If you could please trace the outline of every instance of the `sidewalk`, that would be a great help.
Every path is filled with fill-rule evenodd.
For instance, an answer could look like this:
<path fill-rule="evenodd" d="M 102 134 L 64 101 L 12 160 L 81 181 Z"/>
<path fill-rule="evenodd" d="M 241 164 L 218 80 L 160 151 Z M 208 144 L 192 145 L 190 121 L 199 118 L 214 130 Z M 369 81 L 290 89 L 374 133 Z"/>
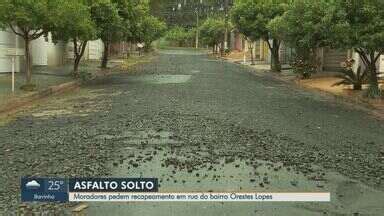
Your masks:
<path fill-rule="evenodd" d="M 71 74 L 73 65 L 69 63 L 62 66 L 34 66 L 32 74 L 32 83 L 36 85 L 36 90 L 31 92 L 20 90 L 20 88 L 25 82 L 25 75 L 22 73 L 15 73 L 15 92 L 12 93 L 11 87 L 12 85 L 11 80 L 12 78 L 10 73 L 0 74 L 0 114 L 16 111 L 16 109 L 30 103 L 35 100 L 68 90 L 72 89 L 80 85 L 81 81 L 73 78 Z M 99 62 L 95 61 L 86 61 L 81 63 L 78 71 L 85 71 L 91 73 L 93 77 L 100 71 L 99 67 Z"/>
<path fill-rule="evenodd" d="M 15 78 L 15 91 L 13 94 L 11 88 L 11 74 L 0 74 L 0 114 L 6 113 L 11 111 L 15 111 L 16 109 L 33 101 L 34 100 L 53 94 L 65 89 L 73 87 L 77 84 L 74 80 L 70 74 L 56 74 L 52 71 L 46 68 L 44 69 L 50 71 L 50 73 L 40 73 L 43 71 L 36 68 L 35 67 L 33 73 L 32 78 L 32 82 L 37 85 L 36 91 L 30 92 L 20 90 L 20 86 L 22 86 L 25 82 L 25 77 L 23 73 L 16 73 Z"/>
<path fill-rule="evenodd" d="M 294 84 L 298 86 L 307 90 L 320 92 L 334 97 L 339 100 L 346 102 L 352 105 L 356 105 L 363 109 L 368 111 L 378 117 L 384 119 L 384 98 L 380 99 L 369 99 L 364 97 L 364 91 L 356 91 L 352 90 L 352 86 L 333 86 L 333 84 L 341 80 L 339 78 L 335 77 L 335 73 L 331 73 L 325 72 L 314 74 L 312 78 L 303 80 L 298 78 L 291 70 L 284 70 L 280 73 L 270 73 L 270 65 L 260 64 L 252 65 L 247 61 L 244 65 L 243 61 L 242 61 L 237 58 L 231 58 L 227 56 L 221 58 L 229 62 L 240 64 L 254 69 L 256 75 L 269 75 L 277 79 L 285 82 Z M 366 89 L 369 86 L 365 85 L 362 89 Z M 384 84 L 380 87 L 384 90 Z"/>
<path fill-rule="evenodd" d="M 73 66 L 72 64 L 66 64 L 66 65 L 58 67 L 37 66 L 33 68 L 32 82 L 37 85 L 36 91 L 28 92 L 20 90 L 20 88 L 25 82 L 25 78 L 23 73 L 16 73 L 15 84 L 15 92 L 12 94 L 11 87 L 11 73 L 0 74 L 0 115 L 12 112 L 16 112 L 18 108 L 22 107 L 34 101 L 51 95 L 60 93 L 80 86 L 82 81 L 78 79 L 74 79 L 71 74 Z M 121 73 L 127 71 L 129 67 L 131 67 L 137 64 L 145 63 L 150 61 L 156 56 L 153 54 L 148 54 L 137 57 L 133 56 L 127 59 L 112 59 L 109 61 L 107 70 L 100 70 L 100 61 L 83 61 L 79 67 L 79 72 L 85 72 L 90 73 L 90 78 L 92 79 L 109 75 L 115 72 Z"/>
<path fill-rule="evenodd" d="M 218 58 L 221 58 L 232 63 L 234 63 L 251 67 L 255 69 L 263 72 L 272 70 L 271 69 L 271 64 L 264 61 L 256 59 L 254 61 L 254 65 L 252 65 L 250 53 L 248 52 L 243 52 L 235 51 L 237 52 L 233 52 L 225 56 Z M 283 71 L 287 71 L 286 70 L 291 68 L 291 66 L 287 64 L 283 64 L 282 67 Z M 245 55 L 245 60 L 244 57 L 244 53 Z"/>
<path fill-rule="evenodd" d="M 317 77 L 305 80 L 296 80 L 296 83 L 302 87 L 309 89 L 313 89 L 319 91 L 334 95 L 334 96 L 345 99 L 352 102 L 368 105 L 372 108 L 374 112 L 384 118 L 384 99 L 370 99 L 364 97 L 364 91 L 355 91 L 352 86 L 341 85 L 339 86 L 333 86 L 333 84 L 341 80 L 340 78 L 329 76 L 331 77 Z M 363 85 L 363 89 L 367 89 L 369 85 Z M 383 89 L 383 86 L 380 87 Z"/>

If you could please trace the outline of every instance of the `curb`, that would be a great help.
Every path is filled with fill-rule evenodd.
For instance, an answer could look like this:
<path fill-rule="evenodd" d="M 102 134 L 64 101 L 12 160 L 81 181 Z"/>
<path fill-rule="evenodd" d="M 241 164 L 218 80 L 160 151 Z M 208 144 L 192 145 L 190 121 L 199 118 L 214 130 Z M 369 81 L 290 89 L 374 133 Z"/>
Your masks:
<path fill-rule="evenodd" d="M 45 98 L 49 96 L 59 94 L 64 92 L 69 91 L 79 86 L 80 86 L 81 82 L 77 80 L 76 81 L 72 81 L 49 87 L 39 91 L 30 93 L 16 99 L 12 99 L 8 102 L 0 107 L 0 114 L 5 114 L 10 113 L 37 100 Z"/>
<path fill-rule="evenodd" d="M 384 110 L 373 105 L 368 99 L 357 97 L 345 96 L 333 93 L 323 90 L 319 88 L 315 88 L 309 87 L 300 83 L 299 81 L 295 80 L 290 82 L 294 84 L 294 85 L 301 89 L 303 89 L 307 91 L 314 92 L 330 97 L 331 97 L 339 102 L 354 106 L 353 108 L 361 110 L 367 112 L 372 115 L 379 118 L 379 119 L 384 120 Z"/>
<path fill-rule="evenodd" d="M 28 93 L 22 96 L 15 99 L 12 99 L 8 102 L 0 106 L 0 115 L 4 115 L 13 113 L 18 111 L 18 109 L 23 107 L 36 101 L 53 95 L 57 95 L 66 92 L 70 91 L 80 86 L 83 82 L 79 80 L 72 81 L 48 87 L 39 91 Z M 92 76 L 89 81 L 91 81 L 99 78 L 103 78 L 110 75 L 111 68 L 104 71 L 99 71 Z"/>
<path fill-rule="evenodd" d="M 267 71 L 262 71 L 263 74 L 259 73 L 257 74 L 252 72 L 253 75 L 263 76 L 267 76 L 279 81 L 289 84 L 295 87 L 306 91 L 319 93 L 325 96 L 331 97 L 333 99 L 339 102 L 354 106 L 353 108 L 361 110 L 370 114 L 380 119 L 380 120 L 384 120 L 384 110 L 376 107 L 368 99 L 360 98 L 356 97 L 356 98 L 335 94 L 321 89 L 308 87 L 302 84 L 297 80 L 287 79 L 274 73 L 267 73 Z M 230 63 L 246 67 L 255 70 L 255 69 L 249 66 L 236 63 L 224 58 L 219 58 L 221 59 L 229 63 Z"/>
<path fill-rule="evenodd" d="M 379 108 L 378 108 L 371 103 L 369 99 L 362 98 L 358 97 L 354 97 L 343 95 L 337 94 L 318 88 L 311 87 L 307 86 L 304 84 L 300 83 L 300 80 L 294 79 L 285 79 L 277 74 L 271 73 L 270 77 L 271 77 L 275 79 L 292 85 L 300 89 L 307 91 L 319 93 L 326 96 L 331 97 L 336 100 L 340 102 L 347 103 L 349 104 L 359 106 L 356 108 L 359 108 L 372 114 L 383 119 L 384 119 L 384 110 Z"/>

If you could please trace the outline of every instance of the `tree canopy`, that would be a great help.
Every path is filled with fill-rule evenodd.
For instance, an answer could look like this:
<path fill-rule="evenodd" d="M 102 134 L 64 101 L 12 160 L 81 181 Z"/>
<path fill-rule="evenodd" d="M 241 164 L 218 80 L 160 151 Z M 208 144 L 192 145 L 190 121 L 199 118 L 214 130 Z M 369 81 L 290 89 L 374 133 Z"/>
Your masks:
<path fill-rule="evenodd" d="M 311 73 L 317 71 L 321 65 L 317 53 L 318 48 L 330 45 L 330 29 L 332 22 L 332 12 L 330 12 L 332 8 L 329 2 L 325 0 L 314 1 L 310 0 L 296 0 L 287 6 L 286 12 L 281 16 L 279 16 L 269 22 L 267 26 L 268 30 L 274 38 L 277 38 L 296 50 L 296 57 L 294 65 L 295 71 L 298 71 L 304 77 L 309 77 Z M 296 66 L 300 66 L 299 70 Z"/>
<path fill-rule="evenodd" d="M 74 58 L 74 70 L 73 72 L 75 76 L 78 76 L 78 67 L 87 45 L 88 41 L 93 40 L 97 38 L 96 24 L 93 22 L 90 9 L 90 5 L 85 1 L 72 0 L 68 0 L 63 2 L 59 7 L 58 14 L 61 18 L 55 25 L 51 30 L 52 35 L 54 40 L 56 41 L 73 42 Z"/>
<path fill-rule="evenodd" d="M 272 36 L 280 39 L 287 43 L 292 47 L 299 49 L 311 49 L 326 46 L 330 44 L 329 35 L 330 37 L 330 28 L 332 20 L 332 16 L 329 12 L 330 8 L 330 4 L 323 0 L 314 1 L 310 0 L 296 0 L 291 5 L 290 3 L 285 13 L 281 16 L 277 17 L 268 23 L 267 27 Z"/>
<path fill-rule="evenodd" d="M 178 26 L 175 26 L 167 31 L 165 35 L 165 39 L 171 42 L 176 43 L 177 43 L 178 46 L 182 46 L 185 45 L 185 44 L 190 37 L 190 35 L 188 31 L 182 27 Z"/>
<path fill-rule="evenodd" d="M 237 0 L 234 6 L 231 10 L 232 21 L 235 26 L 240 32 L 248 37 L 253 40 L 263 39 L 267 40 L 271 39 L 271 35 L 268 26 L 269 22 L 277 17 L 281 16 L 284 12 L 287 6 L 281 1 L 263 0 L 265 1 L 247 0 Z"/>
<path fill-rule="evenodd" d="M 285 12 L 286 8 L 285 1 L 281 0 L 237 0 L 231 10 L 231 14 L 232 22 L 237 30 L 253 41 L 261 38 L 268 43 L 270 49 L 272 54 L 272 66 L 273 70 L 280 71 L 281 69 L 279 58 L 280 41 L 276 36 L 272 35 L 268 26 L 271 21 L 280 16 Z"/>
<path fill-rule="evenodd" d="M 212 47 L 219 44 L 224 41 L 224 35 L 226 31 L 226 24 L 224 19 L 216 18 L 209 18 L 201 25 L 200 30 L 200 32 L 203 40 L 206 44 Z"/>
<path fill-rule="evenodd" d="M 158 17 L 162 20 L 165 21 L 168 26 L 179 26 L 187 28 L 197 27 L 196 17 L 198 16 L 203 21 L 209 17 L 221 15 L 225 13 L 225 0 L 190 0 L 186 1 L 164 0 L 150 0 L 150 6 L 152 15 Z M 227 0 L 230 6 L 234 0 Z"/>
<path fill-rule="evenodd" d="M 152 42 L 162 37 L 166 29 L 166 27 L 165 23 L 161 21 L 157 18 L 153 16 L 149 15 L 149 16 L 144 17 L 140 23 L 138 28 L 139 35 L 138 33 L 139 42 L 144 42 L 147 49 L 149 48 Z"/>
<path fill-rule="evenodd" d="M 142 41 L 141 27 L 142 23 L 148 24 L 147 16 L 149 16 L 149 2 L 146 0 L 100 0 L 92 6 L 92 15 L 93 19 L 96 24 L 99 38 L 104 42 L 104 51 L 102 63 L 102 68 L 107 68 L 108 54 L 109 45 L 114 42 L 126 41 L 135 42 Z"/>
<path fill-rule="evenodd" d="M 56 22 L 54 28 L 51 29 L 54 39 L 64 41 L 68 41 L 74 38 L 78 38 L 80 40 L 89 40 L 96 39 L 97 32 L 96 31 L 96 26 L 92 19 L 90 10 L 90 6 L 83 1 L 73 0 L 66 0 L 59 6 L 58 15 L 62 18 Z"/>
<path fill-rule="evenodd" d="M 47 35 L 49 31 L 57 25 L 61 17 L 56 14 L 60 11 L 58 7 L 66 1 L 62 0 L 52 1 L 46 0 L 2 0 L 0 3 L 1 12 L 0 19 L 0 23 L 2 23 L 3 28 L 8 27 L 17 35 L 23 38 L 25 43 L 25 53 L 26 59 L 25 66 L 26 84 L 22 88 L 26 90 L 33 90 L 34 86 L 32 83 L 31 59 L 30 48 L 30 42 L 44 35 Z"/>
<path fill-rule="evenodd" d="M 119 11 L 117 5 L 107 0 L 102 0 L 92 5 L 91 10 L 92 18 L 96 25 L 98 37 L 105 43 L 109 43 L 121 40 L 123 36 L 124 32 L 123 25 L 123 19 L 119 15 Z"/>
<path fill-rule="evenodd" d="M 368 92 L 368 97 L 377 97 L 381 95 L 381 92 L 378 85 L 378 75 L 376 65 L 380 55 L 384 54 L 384 1 L 380 0 L 367 0 L 363 1 L 355 0 L 338 0 L 334 2 L 334 18 L 335 22 L 332 26 L 332 35 L 331 39 L 334 46 L 341 48 L 353 48 L 359 55 L 369 72 L 369 76 L 370 86 Z"/>
<path fill-rule="evenodd" d="M 123 20 L 119 14 L 119 10 L 116 4 L 108 0 L 101 0 L 91 5 L 91 11 L 92 19 L 96 26 L 98 38 L 102 40 L 104 45 L 104 49 L 101 67 L 106 69 L 107 65 L 109 56 L 109 47 L 111 43 L 120 41 L 124 35 Z"/>

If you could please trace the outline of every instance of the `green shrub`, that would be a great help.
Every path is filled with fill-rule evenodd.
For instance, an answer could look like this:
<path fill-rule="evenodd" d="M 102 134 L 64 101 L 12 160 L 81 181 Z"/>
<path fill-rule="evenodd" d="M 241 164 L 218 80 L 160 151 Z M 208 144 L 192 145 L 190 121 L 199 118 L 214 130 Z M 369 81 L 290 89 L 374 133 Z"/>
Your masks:
<path fill-rule="evenodd" d="M 356 74 L 353 70 L 353 66 L 355 61 L 352 59 L 348 59 L 350 60 L 347 60 L 343 63 L 344 69 L 342 72 L 343 74 L 337 77 L 342 78 L 342 80 L 334 84 L 333 85 L 333 86 L 344 85 L 353 85 L 353 90 L 362 90 L 362 85 L 367 82 L 368 75 L 367 70 L 362 71 L 361 66 L 359 66 L 356 72 Z"/>
<path fill-rule="evenodd" d="M 299 75 L 301 79 L 307 79 L 311 77 L 312 75 L 313 74 L 317 72 L 317 69 L 316 64 L 309 60 L 304 60 L 301 58 L 295 58 L 293 62 L 291 64 L 294 73 Z"/>

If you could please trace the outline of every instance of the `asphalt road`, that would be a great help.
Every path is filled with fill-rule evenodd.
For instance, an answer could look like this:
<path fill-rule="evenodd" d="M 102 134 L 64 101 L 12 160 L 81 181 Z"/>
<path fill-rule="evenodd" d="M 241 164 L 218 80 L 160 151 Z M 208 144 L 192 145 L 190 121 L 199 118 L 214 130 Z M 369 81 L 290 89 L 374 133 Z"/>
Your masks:
<path fill-rule="evenodd" d="M 29 111 L 24 112 L 0 127 L 0 209 L 7 213 L 30 211 L 61 214 L 68 213 L 62 205 L 19 205 L 19 178 L 26 175 L 43 176 L 144 176 L 159 177 L 162 192 L 177 191 L 226 191 L 331 192 L 332 201 L 327 203 L 180 203 L 90 204 L 86 211 L 90 215 L 343 215 L 380 215 L 384 210 L 384 124 L 368 114 L 324 96 L 311 92 L 307 92 L 244 67 L 214 59 L 197 52 L 177 50 L 161 51 L 158 58 L 151 63 L 137 66 L 129 71 L 92 82 L 75 92 L 44 101 Z"/>

